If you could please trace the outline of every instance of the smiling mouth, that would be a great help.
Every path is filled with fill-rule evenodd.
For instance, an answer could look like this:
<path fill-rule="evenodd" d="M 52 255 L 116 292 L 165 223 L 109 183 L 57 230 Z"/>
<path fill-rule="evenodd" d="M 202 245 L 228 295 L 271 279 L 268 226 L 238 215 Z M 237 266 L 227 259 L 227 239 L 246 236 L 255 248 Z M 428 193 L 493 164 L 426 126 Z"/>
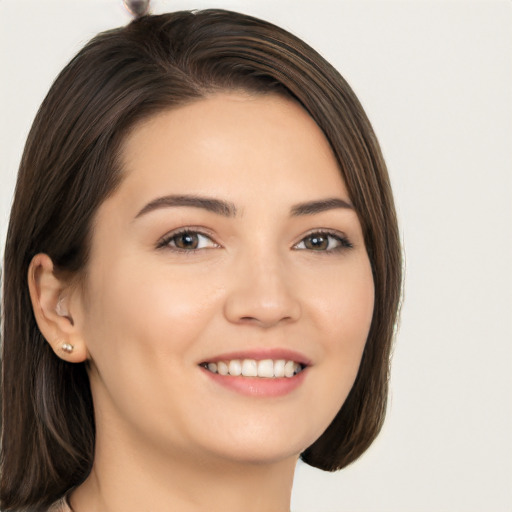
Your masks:
<path fill-rule="evenodd" d="M 268 359 L 259 360 L 251 359 L 235 359 L 231 360 L 212 362 L 204 362 L 199 365 L 212 373 L 224 376 L 235 376 L 270 379 L 281 378 L 291 378 L 303 371 L 306 366 L 293 360 L 277 359 L 278 360 Z"/>

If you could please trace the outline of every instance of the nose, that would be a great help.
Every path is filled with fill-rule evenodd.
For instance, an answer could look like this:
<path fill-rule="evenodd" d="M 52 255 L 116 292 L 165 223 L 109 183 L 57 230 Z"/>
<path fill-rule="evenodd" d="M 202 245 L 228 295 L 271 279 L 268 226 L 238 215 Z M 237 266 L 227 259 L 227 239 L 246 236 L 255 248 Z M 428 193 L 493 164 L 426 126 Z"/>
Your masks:
<path fill-rule="evenodd" d="M 286 264 L 277 257 L 271 257 L 267 254 L 263 257 L 255 256 L 238 261 L 232 270 L 230 289 L 225 302 L 224 313 L 229 322 L 240 324 L 250 324 L 264 328 L 269 328 L 284 323 L 297 321 L 301 314 L 301 305 L 298 295 L 294 289 L 294 282 L 290 271 L 286 268 Z"/>

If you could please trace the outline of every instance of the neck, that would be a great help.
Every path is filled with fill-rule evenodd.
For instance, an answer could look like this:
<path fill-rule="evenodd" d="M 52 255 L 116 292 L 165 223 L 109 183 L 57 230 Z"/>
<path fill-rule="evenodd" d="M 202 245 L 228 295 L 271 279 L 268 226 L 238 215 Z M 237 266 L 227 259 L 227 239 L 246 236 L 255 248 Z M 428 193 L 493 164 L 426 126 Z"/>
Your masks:
<path fill-rule="evenodd" d="M 211 512 L 262 512 L 289 512 L 291 493 L 296 457 L 291 457 L 277 461 L 263 462 L 234 461 L 208 456 L 195 457 L 188 454 L 163 455 L 161 451 L 149 449 L 131 449 L 124 443 L 115 443 L 111 437 L 107 444 L 97 439 L 95 462 L 87 480 L 73 492 L 70 501 L 74 512 L 138 512 L 142 510 L 178 510 L 182 512 L 197 512 L 207 510 Z"/>

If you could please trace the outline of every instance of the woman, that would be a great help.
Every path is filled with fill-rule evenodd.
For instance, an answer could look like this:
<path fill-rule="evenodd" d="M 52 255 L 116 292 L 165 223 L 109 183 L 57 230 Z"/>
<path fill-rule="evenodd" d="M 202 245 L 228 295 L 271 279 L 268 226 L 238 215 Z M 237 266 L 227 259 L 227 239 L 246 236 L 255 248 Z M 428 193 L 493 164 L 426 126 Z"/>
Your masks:
<path fill-rule="evenodd" d="M 386 405 L 389 357 L 400 292 L 400 248 L 388 176 L 375 136 L 358 100 L 342 77 L 310 47 L 278 26 L 222 9 L 141 17 L 126 27 L 98 35 L 72 60 L 55 81 L 34 122 L 21 163 L 5 253 L 1 510 L 72 510 L 76 512 L 150 510 L 262 510 L 279 512 L 288 510 L 296 458 L 330 472 L 350 464 L 366 450 L 381 429 Z"/>

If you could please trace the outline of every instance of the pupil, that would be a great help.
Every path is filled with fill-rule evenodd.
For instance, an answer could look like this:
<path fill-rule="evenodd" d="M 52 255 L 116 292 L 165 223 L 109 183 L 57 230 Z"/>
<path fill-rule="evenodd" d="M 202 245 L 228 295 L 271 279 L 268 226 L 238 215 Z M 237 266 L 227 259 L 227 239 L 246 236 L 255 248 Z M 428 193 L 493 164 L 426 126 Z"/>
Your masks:
<path fill-rule="evenodd" d="M 312 236 L 308 238 L 308 240 L 310 247 L 308 248 L 316 250 L 322 249 L 326 249 L 328 244 L 328 240 L 327 237 L 321 236 Z"/>
<path fill-rule="evenodd" d="M 197 235 L 192 234 L 188 233 L 186 233 L 179 235 L 176 244 L 179 248 L 186 249 L 194 249 L 197 247 L 198 243 L 198 239 Z"/>

